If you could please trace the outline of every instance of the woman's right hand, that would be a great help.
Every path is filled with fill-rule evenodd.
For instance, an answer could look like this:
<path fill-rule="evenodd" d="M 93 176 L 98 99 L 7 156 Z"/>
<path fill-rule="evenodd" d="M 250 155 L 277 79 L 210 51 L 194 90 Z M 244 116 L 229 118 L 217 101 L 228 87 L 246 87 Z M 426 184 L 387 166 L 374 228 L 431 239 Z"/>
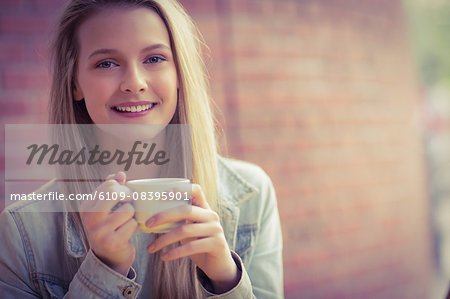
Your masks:
<path fill-rule="evenodd" d="M 135 209 L 128 199 L 122 200 L 100 200 L 97 198 L 93 201 L 83 201 L 80 207 L 80 216 L 88 238 L 90 248 L 99 259 L 113 270 L 125 276 L 127 276 L 135 257 L 135 249 L 130 240 L 132 236 L 136 231 L 138 227 L 137 221 L 134 218 Z M 130 194 L 131 190 L 125 185 L 126 175 L 122 172 L 108 176 L 105 182 L 96 188 L 97 194 L 111 192 Z M 111 210 L 119 201 L 123 204 L 112 212 Z"/>

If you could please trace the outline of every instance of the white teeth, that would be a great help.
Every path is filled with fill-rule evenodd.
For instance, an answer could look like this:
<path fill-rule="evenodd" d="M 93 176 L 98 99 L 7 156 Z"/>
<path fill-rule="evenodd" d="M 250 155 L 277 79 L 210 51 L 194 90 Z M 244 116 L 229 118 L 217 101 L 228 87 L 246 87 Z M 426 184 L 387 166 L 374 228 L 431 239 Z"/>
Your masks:
<path fill-rule="evenodd" d="M 126 112 L 139 112 L 147 110 L 153 107 L 155 104 L 151 103 L 153 104 L 142 105 L 132 106 L 121 106 L 123 107 L 114 106 L 114 107 L 117 111 Z"/>

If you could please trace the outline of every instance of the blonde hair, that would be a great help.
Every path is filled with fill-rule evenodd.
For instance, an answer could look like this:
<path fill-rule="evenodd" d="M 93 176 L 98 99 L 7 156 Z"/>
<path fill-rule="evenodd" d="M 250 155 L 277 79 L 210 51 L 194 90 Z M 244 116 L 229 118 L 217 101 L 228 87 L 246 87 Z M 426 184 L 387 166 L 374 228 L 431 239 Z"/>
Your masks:
<path fill-rule="evenodd" d="M 57 124 L 87 124 L 92 123 L 86 108 L 84 101 L 75 101 L 73 93 L 75 85 L 79 45 L 77 39 L 77 30 L 81 23 L 98 11 L 110 7 L 144 7 L 154 10 L 164 22 L 168 31 L 178 76 L 179 88 L 179 99 L 177 108 L 171 123 L 187 124 L 191 125 L 192 159 L 192 182 L 201 185 L 209 204 L 214 210 L 219 211 L 217 191 L 217 148 L 214 127 L 214 121 L 210 105 L 205 65 L 202 58 L 202 38 L 194 23 L 180 4 L 175 0 L 72 0 L 68 4 L 63 13 L 58 24 L 53 49 L 52 65 L 53 75 L 49 107 L 50 123 Z M 153 294 L 155 298 L 194 298 L 199 296 L 198 287 L 194 265 L 188 257 L 169 262 L 160 261 L 159 254 L 155 254 L 153 272 L 155 276 Z M 79 231 L 84 234 L 80 219 L 78 214 L 72 212 L 72 217 Z"/>

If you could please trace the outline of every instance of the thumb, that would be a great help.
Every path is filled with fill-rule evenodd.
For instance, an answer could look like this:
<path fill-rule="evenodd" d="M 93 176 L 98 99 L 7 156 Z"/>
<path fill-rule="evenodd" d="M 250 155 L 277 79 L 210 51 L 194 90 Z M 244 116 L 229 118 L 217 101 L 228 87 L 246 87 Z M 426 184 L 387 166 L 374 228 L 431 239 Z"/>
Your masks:
<path fill-rule="evenodd" d="M 122 171 L 119 172 L 114 174 L 111 174 L 106 177 L 106 181 L 110 180 L 114 180 L 118 182 L 119 184 L 123 185 L 126 181 L 126 174 Z"/>

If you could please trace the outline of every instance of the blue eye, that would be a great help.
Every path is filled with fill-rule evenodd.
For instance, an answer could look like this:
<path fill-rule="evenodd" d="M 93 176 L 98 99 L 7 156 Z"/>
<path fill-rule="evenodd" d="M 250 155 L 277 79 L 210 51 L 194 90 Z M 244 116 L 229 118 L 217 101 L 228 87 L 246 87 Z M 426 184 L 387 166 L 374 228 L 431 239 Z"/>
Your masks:
<path fill-rule="evenodd" d="M 151 56 L 153 57 L 149 57 L 146 61 L 147 63 L 154 64 L 161 63 L 159 62 L 165 61 L 165 59 L 161 57 L 157 56 Z"/>
<path fill-rule="evenodd" d="M 96 65 L 96 68 L 101 68 L 106 69 L 111 68 L 115 66 L 117 66 L 117 64 L 111 61 L 104 61 Z"/>

